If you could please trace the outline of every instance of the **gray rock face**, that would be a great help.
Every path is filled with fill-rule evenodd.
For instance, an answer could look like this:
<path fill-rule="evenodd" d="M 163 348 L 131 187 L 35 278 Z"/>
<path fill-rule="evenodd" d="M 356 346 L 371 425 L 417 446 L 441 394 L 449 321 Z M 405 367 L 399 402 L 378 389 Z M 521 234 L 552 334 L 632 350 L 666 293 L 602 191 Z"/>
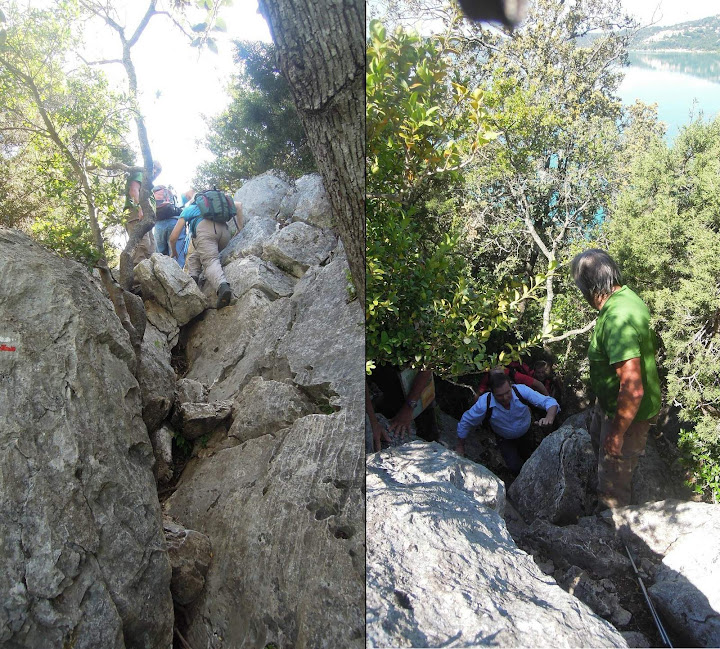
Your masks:
<path fill-rule="evenodd" d="M 166 335 L 149 323 L 146 327 L 141 350 L 141 359 L 138 376 L 141 390 L 143 405 L 143 419 L 149 432 L 156 430 L 167 416 L 174 402 L 176 375 L 170 363 L 170 353 Z"/>
<path fill-rule="evenodd" d="M 627 646 L 621 635 L 609 624 L 595 615 L 583 604 L 563 591 L 551 578 L 544 575 L 529 556 L 515 546 L 498 511 L 487 503 L 498 507 L 502 484 L 488 472 L 438 445 L 417 442 L 368 457 L 367 476 L 367 646 L 518 646 L 530 647 Z M 481 485 L 495 482 L 494 491 L 485 492 Z M 438 479 L 433 479 L 434 466 L 438 466 Z"/>
<path fill-rule="evenodd" d="M 154 471 L 156 479 L 159 484 L 165 484 L 171 480 L 173 476 L 173 469 L 172 442 L 174 435 L 173 431 L 168 425 L 164 425 L 151 434 L 151 441 L 155 458 L 155 466 Z"/>
<path fill-rule="evenodd" d="M 176 384 L 176 403 L 180 404 L 185 403 L 207 403 L 207 395 L 208 391 L 206 386 L 202 383 L 192 379 L 184 378 L 178 380 Z"/>
<path fill-rule="evenodd" d="M 337 245 L 337 237 L 330 232 L 319 229 L 301 222 L 294 222 L 279 231 L 263 244 L 263 258 L 273 262 L 277 266 L 294 276 L 300 278 L 310 266 L 321 264 L 329 257 L 330 253 Z"/>
<path fill-rule="evenodd" d="M 268 434 L 272 434 L 291 425 L 296 419 L 315 412 L 315 408 L 308 398 L 295 385 L 254 377 L 236 399 L 233 407 L 234 419 L 228 436 L 242 442 Z"/>
<path fill-rule="evenodd" d="M 165 336 L 168 348 L 171 350 L 177 344 L 179 336 L 179 327 L 176 319 L 167 311 L 151 300 L 144 301 L 144 305 L 148 323 L 152 324 L 155 328 Z"/>
<path fill-rule="evenodd" d="M 289 297 L 293 292 L 296 280 L 273 265 L 254 256 L 250 256 L 230 262 L 224 270 L 226 276 L 235 296 L 240 298 L 251 289 L 257 289 L 273 300 L 279 297 Z"/>
<path fill-rule="evenodd" d="M 189 440 L 194 440 L 213 432 L 230 417 L 232 410 L 232 402 L 226 401 L 220 401 L 211 403 L 182 403 L 176 409 L 173 415 L 173 423 L 181 432 L 184 437 Z"/>
<path fill-rule="evenodd" d="M 298 194 L 295 208 L 292 213 L 292 220 L 301 221 L 319 228 L 334 228 L 334 222 L 329 198 L 325 190 L 320 174 L 308 174 L 297 180 L 295 186 Z"/>
<path fill-rule="evenodd" d="M 197 599 L 203 591 L 205 580 L 212 558 L 212 546 L 207 536 L 196 531 L 186 529 L 165 516 L 163 524 L 172 570 L 171 590 L 174 601 L 183 606 L 187 606 Z"/>
<path fill-rule="evenodd" d="M 597 501 L 597 460 L 587 430 L 564 425 L 544 439 L 528 461 L 524 465 L 519 475 L 510 488 L 509 495 L 524 518 L 529 521 L 539 518 L 558 524 L 573 522 L 580 516 L 591 513 Z"/>
<path fill-rule="evenodd" d="M 649 548 L 663 556 L 662 565 L 655 575 L 655 582 L 648 589 L 661 615 L 686 646 L 720 646 L 720 507 L 709 504 L 668 500 L 644 505 L 626 507 L 612 511 L 612 519 L 617 529 L 626 528 L 632 545 Z"/>
<path fill-rule="evenodd" d="M 271 170 L 246 182 L 235 193 L 234 200 L 242 203 L 245 222 L 248 223 L 257 218 L 276 218 L 280 211 L 280 207 L 285 196 L 292 191 L 292 186 L 289 181 L 277 172 Z"/>
<path fill-rule="evenodd" d="M 142 417 L 140 389 L 131 371 L 133 350 L 111 307 L 80 265 L 57 258 L 18 233 L 0 228 L 0 336 L 10 351 L 0 353 L 0 401 L 12 407 L 0 408 L 0 546 L 3 568 L 0 572 L 0 645 L 10 647 L 74 647 L 78 649 L 139 647 L 168 648 L 172 642 L 173 617 L 170 593 L 170 567 L 164 542 L 152 466 L 152 449 Z"/>
<path fill-rule="evenodd" d="M 234 304 L 192 324 L 188 333 L 188 377 L 209 385 L 209 406 L 220 400 L 234 400 L 232 438 L 218 441 L 223 432 L 214 435 L 207 449 L 189 462 L 174 493 L 165 504 L 166 511 L 183 524 L 207 535 L 213 544 L 213 563 L 208 572 L 205 591 L 193 605 L 193 617 L 186 637 L 191 646 L 206 647 L 233 646 L 263 647 L 270 643 L 300 648 L 362 648 L 364 633 L 364 524 L 362 439 L 364 334 L 360 304 L 347 301 L 346 262 L 338 255 L 329 265 L 310 268 L 291 295 L 270 300 L 265 292 L 252 287 Z"/>
<path fill-rule="evenodd" d="M 204 310 L 207 305 L 204 297 L 193 280 L 178 265 L 172 258 L 155 252 L 149 259 L 143 261 L 135 267 L 135 278 L 140 284 L 145 299 L 151 300 L 170 313 L 179 325 L 184 325 Z"/>
<path fill-rule="evenodd" d="M 262 252 L 262 243 L 279 230 L 280 224 L 273 217 L 265 216 L 256 216 L 245 223 L 240 232 L 233 237 L 226 247 L 221 252 L 219 257 L 222 265 L 228 264 L 232 261 L 244 256 L 255 255 L 260 255 Z"/>

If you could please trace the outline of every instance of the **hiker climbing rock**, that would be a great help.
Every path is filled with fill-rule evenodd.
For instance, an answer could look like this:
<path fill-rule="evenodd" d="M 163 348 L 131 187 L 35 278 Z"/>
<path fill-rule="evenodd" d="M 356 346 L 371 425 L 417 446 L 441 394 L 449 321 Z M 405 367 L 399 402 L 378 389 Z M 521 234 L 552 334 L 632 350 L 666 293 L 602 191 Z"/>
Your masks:
<path fill-rule="evenodd" d="M 178 238 L 188 222 L 194 250 L 187 260 L 188 272 L 198 284 L 200 272 L 204 270 L 205 276 L 218 295 L 217 308 L 222 308 L 228 305 L 232 297 L 232 291 L 226 278 L 218 255 L 227 245 L 232 237 L 227 222 L 234 218 L 238 231 L 242 228 L 242 209 L 240 203 L 234 203 L 231 198 L 222 192 L 215 189 L 197 193 L 182 211 L 169 239 L 171 255 L 175 259 L 178 255 L 177 246 Z"/>
<path fill-rule="evenodd" d="M 532 423 L 530 405 L 546 411 L 546 416 L 537 422 L 541 426 L 551 426 L 559 410 L 558 402 L 551 397 L 543 395 L 523 385 L 512 385 L 508 376 L 503 373 L 491 372 L 489 382 L 490 390 L 486 397 L 479 398 L 471 408 L 464 413 L 458 424 L 456 452 L 464 456 L 465 451 L 465 440 L 472 429 L 481 424 L 490 426 L 496 436 L 496 441 L 508 468 L 514 475 L 518 474 L 524 462 L 532 452 L 530 436 L 526 435 Z"/>
<path fill-rule="evenodd" d="M 156 251 L 165 255 L 170 255 L 169 238 L 177 222 L 178 217 L 181 212 L 181 208 L 176 205 L 176 197 L 171 187 L 162 185 L 153 187 L 153 193 L 156 203 L 156 223 L 153 230 L 156 244 Z M 183 229 L 178 239 L 178 256 L 177 261 L 182 269 L 184 262 L 185 232 Z"/>
<path fill-rule="evenodd" d="M 622 284 L 621 274 L 616 263 L 605 251 L 590 249 L 576 256 L 571 263 L 571 271 L 575 283 L 585 298 L 599 313 L 590 341 L 588 356 L 590 367 L 590 381 L 597 398 L 594 415 L 589 431 L 598 455 L 598 508 L 613 508 L 630 504 L 632 476 L 640 457 L 644 452 L 650 425 L 656 422 L 661 400 L 659 379 L 655 361 L 656 343 L 655 333 L 650 329 L 650 316 L 647 306 L 632 290 Z"/>
<path fill-rule="evenodd" d="M 124 209 L 126 215 L 126 231 L 130 237 L 143 217 L 142 209 L 140 205 L 140 189 L 143 179 L 143 171 L 128 173 L 125 192 L 126 199 Z M 133 266 L 148 258 L 155 252 L 155 240 L 151 229 L 139 241 L 133 253 Z M 152 181 L 163 171 L 160 162 L 154 160 Z M 149 198 L 151 207 L 155 210 L 155 198 L 152 193 Z"/>

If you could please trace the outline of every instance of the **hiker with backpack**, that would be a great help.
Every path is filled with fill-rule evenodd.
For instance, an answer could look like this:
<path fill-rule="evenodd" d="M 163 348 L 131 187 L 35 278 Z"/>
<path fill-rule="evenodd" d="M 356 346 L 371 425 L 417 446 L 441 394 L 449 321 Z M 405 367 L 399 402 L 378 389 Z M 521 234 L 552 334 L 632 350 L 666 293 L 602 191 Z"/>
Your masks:
<path fill-rule="evenodd" d="M 156 245 L 156 252 L 170 256 L 169 237 L 177 222 L 178 217 L 182 211 L 176 204 L 176 197 L 171 187 L 161 185 L 153 187 L 153 193 L 156 204 L 156 224 L 153 229 Z M 184 248 L 185 233 L 184 229 L 180 234 L 178 241 L 178 256 L 177 260 L 182 269 L 184 263 L 184 256 L 181 252 Z"/>
<path fill-rule="evenodd" d="M 142 208 L 140 206 L 140 189 L 143 178 L 143 171 L 137 171 L 128 174 L 126 183 L 124 212 L 126 213 L 126 230 L 129 236 L 134 232 L 143 216 Z M 155 240 L 151 229 L 139 241 L 133 254 L 133 265 L 135 266 L 152 255 L 155 251 Z M 157 161 L 153 161 L 153 182 L 162 171 L 162 165 Z M 155 210 L 155 198 L 152 192 L 149 198 L 151 207 Z"/>
<path fill-rule="evenodd" d="M 188 223 L 194 251 L 187 259 L 188 272 L 198 285 L 200 273 L 204 271 L 205 277 L 218 294 L 217 309 L 228 306 L 232 297 L 232 291 L 223 270 L 219 257 L 220 252 L 226 247 L 231 238 L 228 222 L 234 219 L 239 232 L 242 226 L 242 212 L 240 203 L 236 203 L 224 192 L 215 189 L 197 193 L 182 211 L 169 238 L 171 257 L 178 258 L 177 243 L 181 232 Z"/>
<path fill-rule="evenodd" d="M 531 406 L 545 411 L 546 415 L 537 422 L 542 427 L 551 426 L 560 408 L 558 402 L 552 397 L 543 395 L 524 385 L 512 385 L 509 376 L 501 372 L 491 372 L 489 379 L 489 391 L 486 396 L 481 396 L 469 410 L 464 413 L 458 425 L 456 452 L 461 455 L 465 455 L 465 440 L 470 432 L 479 425 L 489 426 L 495 434 L 498 447 L 508 468 L 514 475 L 518 475 L 523 464 L 533 451 L 531 435 L 527 435 L 532 422 Z"/>

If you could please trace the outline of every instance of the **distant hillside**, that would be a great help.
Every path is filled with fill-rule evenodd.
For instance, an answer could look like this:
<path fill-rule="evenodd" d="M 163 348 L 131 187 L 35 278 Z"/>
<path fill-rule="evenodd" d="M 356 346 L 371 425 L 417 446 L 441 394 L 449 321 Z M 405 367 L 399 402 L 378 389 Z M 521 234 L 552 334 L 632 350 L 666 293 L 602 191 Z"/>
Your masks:
<path fill-rule="evenodd" d="M 666 27 L 650 27 L 640 30 L 630 44 L 630 50 L 651 50 L 655 51 L 670 50 L 720 51 L 720 15 Z"/>
<path fill-rule="evenodd" d="M 699 52 L 720 52 L 720 14 L 715 16 L 669 26 L 654 26 L 641 29 L 632 39 L 629 46 L 629 50 L 642 51 L 656 51 L 687 50 Z M 603 34 L 596 33 L 587 35 L 577 40 L 581 46 L 585 46 Z"/>

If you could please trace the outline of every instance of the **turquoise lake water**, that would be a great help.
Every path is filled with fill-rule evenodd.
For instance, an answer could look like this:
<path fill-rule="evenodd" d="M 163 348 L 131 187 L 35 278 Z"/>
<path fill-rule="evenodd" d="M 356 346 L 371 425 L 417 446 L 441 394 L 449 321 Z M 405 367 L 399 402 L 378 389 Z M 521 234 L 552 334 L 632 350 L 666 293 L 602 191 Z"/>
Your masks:
<path fill-rule="evenodd" d="M 706 121 L 720 114 L 720 55 L 704 53 L 662 53 L 630 52 L 630 66 L 625 69 L 625 77 L 619 88 L 618 92 L 624 104 L 632 104 L 637 99 L 649 104 L 657 103 L 659 119 L 667 124 L 666 138 L 668 143 L 672 142 L 679 132 L 680 128 L 701 112 Z"/>

